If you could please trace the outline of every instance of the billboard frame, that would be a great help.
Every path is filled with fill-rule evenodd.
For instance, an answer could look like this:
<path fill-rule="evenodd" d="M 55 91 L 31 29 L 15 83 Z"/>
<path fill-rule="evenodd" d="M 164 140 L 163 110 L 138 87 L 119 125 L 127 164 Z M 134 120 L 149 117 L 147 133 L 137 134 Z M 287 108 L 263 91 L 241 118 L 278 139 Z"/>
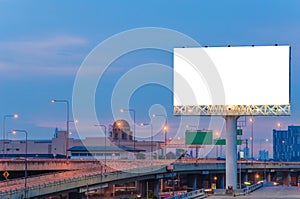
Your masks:
<path fill-rule="evenodd" d="M 267 46 L 265 47 L 272 46 L 288 46 L 289 48 L 289 88 L 289 100 L 288 104 L 277 104 L 245 105 L 215 105 L 211 104 L 207 105 L 203 104 L 187 105 L 173 105 L 173 115 L 176 116 L 290 116 L 291 114 L 291 106 L 290 108 L 291 102 L 291 45 L 286 44 L 282 45 L 275 44 L 275 45 L 261 45 L 254 46 L 256 45 L 242 46 L 227 46 L 232 48 L 237 47 L 262 47 Z M 226 47 L 224 46 L 217 46 L 220 47 Z"/>

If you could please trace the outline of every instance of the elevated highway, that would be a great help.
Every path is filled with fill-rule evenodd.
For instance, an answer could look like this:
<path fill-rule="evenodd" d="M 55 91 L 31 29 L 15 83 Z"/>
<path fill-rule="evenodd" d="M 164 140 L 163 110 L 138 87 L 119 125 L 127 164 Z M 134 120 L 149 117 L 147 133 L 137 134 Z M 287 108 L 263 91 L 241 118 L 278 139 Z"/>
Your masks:
<path fill-rule="evenodd" d="M 225 168 L 225 160 L 207 159 L 187 159 L 185 160 L 121 160 L 106 160 L 107 167 L 114 168 L 117 170 L 123 170 L 128 168 L 137 167 L 142 167 L 154 165 L 168 165 L 173 163 L 177 165 L 183 164 L 184 167 L 189 166 L 201 169 L 205 169 L 205 165 L 209 165 L 209 169 L 216 170 Z M 67 171 L 76 170 L 88 167 L 91 167 L 104 164 L 104 161 L 94 160 L 95 159 L 87 160 L 76 160 L 54 159 L 28 159 L 28 171 Z M 238 167 L 240 162 L 243 169 L 248 169 L 259 170 L 266 167 L 266 169 L 275 169 L 279 170 L 286 171 L 293 169 L 296 170 L 300 169 L 300 163 L 296 162 L 279 162 L 249 161 L 238 161 Z M 25 165 L 25 161 L 22 159 L 18 160 L 4 159 L 0 159 L 0 171 L 6 171 L 4 170 L 15 171 L 24 171 Z"/>
<path fill-rule="evenodd" d="M 217 175 L 221 178 L 220 181 L 224 181 L 225 165 L 225 161 L 209 160 L 201 160 L 187 159 L 174 162 L 172 161 L 152 161 L 138 160 L 130 161 L 126 160 L 114 161 L 107 161 L 107 167 L 100 161 L 78 161 L 70 160 L 68 163 L 63 160 L 59 163 L 51 160 L 36 161 L 30 161 L 28 169 L 32 170 L 37 168 L 42 169 L 41 165 L 45 165 L 44 170 L 48 168 L 52 170 L 54 165 L 59 165 L 66 171 L 53 173 L 46 175 L 28 177 L 25 190 L 24 179 L 20 179 L 4 181 L 0 183 L 0 195 L 2 199 L 15 198 L 22 198 L 25 194 L 28 197 L 39 197 L 52 195 L 54 194 L 67 192 L 71 194 L 79 194 L 92 190 L 109 187 L 110 185 L 132 181 L 138 181 L 143 182 L 148 181 L 152 182 L 157 194 L 159 190 L 159 179 L 163 179 L 170 178 L 177 175 L 189 175 L 195 183 L 192 186 L 196 187 L 197 175 L 207 176 L 207 179 L 213 175 Z M 238 171 L 242 171 L 241 176 L 245 182 L 249 178 L 254 179 L 254 174 L 259 173 L 261 177 L 264 171 L 269 179 L 277 173 L 284 173 L 283 178 L 289 178 L 293 175 L 298 179 L 300 175 L 300 163 L 294 163 L 246 161 L 242 161 L 237 165 L 241 166 Z M 11 167 L 17 170 L 22 168 L 20 162 L 10 162 Z M 285 184 L 290 184 L 288 179 Z M 36 168 L 36 164 L 40 165 Z M 71 197 L 76 198 L 74 195 Z"/>

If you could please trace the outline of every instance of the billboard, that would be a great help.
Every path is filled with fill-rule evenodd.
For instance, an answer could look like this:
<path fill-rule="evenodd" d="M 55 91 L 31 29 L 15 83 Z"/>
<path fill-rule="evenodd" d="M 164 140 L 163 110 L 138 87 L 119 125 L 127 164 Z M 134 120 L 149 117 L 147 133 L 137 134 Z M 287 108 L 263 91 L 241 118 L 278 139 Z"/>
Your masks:
<path fill-rule="evenodd" d="M 177 115 L 290 115 L 290 46 L 254 46 L 232 47 L 174 48 L 174 74 L 173 78 L 174 82 L 174 114 Z"/>

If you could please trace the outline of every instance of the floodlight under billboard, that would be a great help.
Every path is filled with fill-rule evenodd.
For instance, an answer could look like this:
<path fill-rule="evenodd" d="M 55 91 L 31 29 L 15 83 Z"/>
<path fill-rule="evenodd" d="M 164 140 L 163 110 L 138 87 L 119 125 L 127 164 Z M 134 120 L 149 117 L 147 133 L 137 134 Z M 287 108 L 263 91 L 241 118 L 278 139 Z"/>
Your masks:
<path fill-rule="evenodd" d="M 197 48 L 174 48 L 174 115 L 212 115 L 231 116 L 254 115 L 290 115 L 290 46 L 249 46 L 245 47 L 219 47 Z"/>

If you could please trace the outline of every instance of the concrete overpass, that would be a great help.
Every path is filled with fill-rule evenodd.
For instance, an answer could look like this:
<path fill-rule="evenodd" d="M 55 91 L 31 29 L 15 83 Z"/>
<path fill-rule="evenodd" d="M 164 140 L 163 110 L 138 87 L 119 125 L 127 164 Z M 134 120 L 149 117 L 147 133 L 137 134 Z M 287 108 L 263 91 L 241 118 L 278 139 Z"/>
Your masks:
<path fill-rule="evenodd" d="M 89 165 L 96 165 L 100 162 L 96 160 L 70 160 L 66 161 L 66 159 L 28 159 L 28 170 L 35 171 L 61 171 L 66 170 L 64 171 L 72 170 L 81 169 Z M 5 171 L 5 170 L 14 171 L 23 171 L 25 167 L 25 160 L 23 159 L 11 160 L 13 159 L 0 159 L 0 170 Z"/>
<path fill-rule="evenodd" d="M 219 180 L 219 186 L 224 185 L 225 167 L 225 161 L 209 160 L 197 160 L 190 159 L 173 162 L 171 161 L 151 161 L 140 160 L 130 161 L 126 160 L 122 161 L 107 161 L 108 166 L 106 172 L 103 162 L 95 161 L 87 162 L 84 167 L 79 170 L 77 166 L 73 166 L 74 170 L 39 176 L 35 176 L 27 178 L 27 188 L 25 193 L 24 179 L 11 180 L 0 183 L 0 195 L 2 199 L 15 198 L 21 198 L 26 194 L 29 197 L 40 197 L 59 193 L 68 192 L 71 198 L 79 198 L 81 193 L 96 189 L 107 188 L 111 185 L 131 181 L 138 181 L 142 182 L 142 189 L 146 188 L 143 182 L 149 181 L 154 188 L 156 194 L 159 190 L 159 179 L 170 178 L 176 174 L 187 175 L 192 182 L 193 189 L 196 189 L 197 176 L 206 176 L 210 178 L 214 175 L 218 176 Z M 264 170 L 269 181 L 274 174 L 279 172 L 284 173 L 285 183 L 289 185 L 289 180 L 293 174 L 298 179 L 300 172 L 300 163 L 257 162 L 259 161 L 250 162 L 240 161 L 243 182 L 250 178 L 254 179 L 254 175 L 258 173 L 262 176 Z M 66 164 L 72 165 L 80 165 L 85 163 L 79 161 L 75 163 L 71 161 L 68 163 L 61 161 L 61 168 L 66 168 Z M 35 163 L 31 162 L 32 167 L 27 168 L 32 169 L 37 168 L 41 169 L 41 167 L 34 167 L 35 164 L 42 164 L 41 162 Z M 20 162 L 15 163 L 11 162 L 11 166 L 15 164 L 17 170 L 20 166 Z M 59 164 L 54 162 L 52 164 L 54 165 Z M 172 167 L 167 166 L 173 163 Z M 44 162 L 43 165 L 49 164 Z"/>

